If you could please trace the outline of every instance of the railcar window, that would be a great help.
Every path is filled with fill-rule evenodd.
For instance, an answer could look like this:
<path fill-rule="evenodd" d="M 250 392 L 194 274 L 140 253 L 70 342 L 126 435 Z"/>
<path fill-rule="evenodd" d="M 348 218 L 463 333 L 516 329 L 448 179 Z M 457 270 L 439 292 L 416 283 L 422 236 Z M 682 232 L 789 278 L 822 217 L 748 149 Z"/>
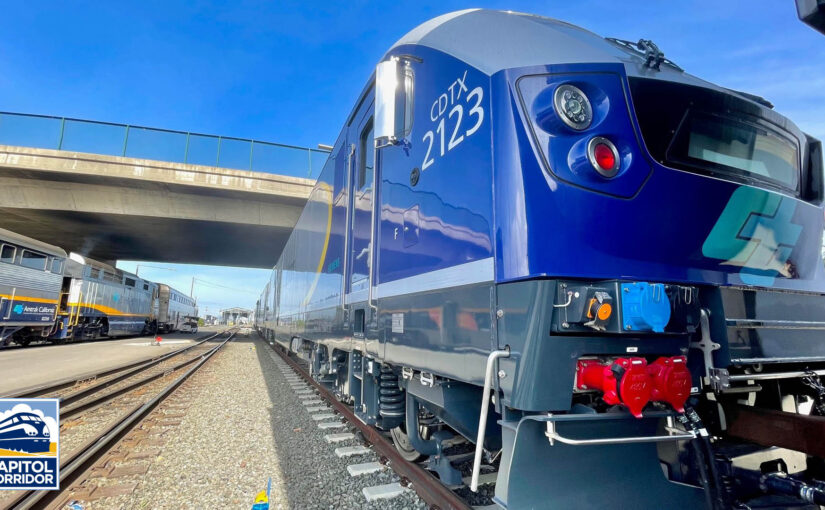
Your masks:
<path fill-rule="evenodd" d="M 45 270 L 47 262 L 48 257 L 44 255 L 27 250 L 22 250 L 21 265 L 25 267 L 38 270 Z"/>
<path fill-rule="evenodd" d="M 129 278 L 125 278 L 124 280 L 124 284 L 127 286 L 131 287 L 135 287 L 136 283 L 137 282 L 133 279 Z"/>
<path fill-rule="evenodd" d="M 0 262 L 10 263 L 14 263 L 16 252 L 16 247 L 4 244 L 0 250 Z"/>
<path fill-rule="evenodd" d="M 143 289 L 145 290 L 149 290 L 149 288 L 148 284 L 143 284 Z"/>
<path fill-rule="evenodd" d="M 360 139 L 360 151 L 358 181 L 358 190 L 362 190 L 372 185 L 374 159 L 375 153 L 373 140 L 374 138 L 373 121 L 371 118 L 362 132 Z"/>
<path fill-rule="evenodd" d="M 57 274 L 58 274 L 62 273 L 62 269 L 63 261 L 60 259 L 56 259 L 56 258 L 52 260 L 51 268 L 51 272 Z"/>

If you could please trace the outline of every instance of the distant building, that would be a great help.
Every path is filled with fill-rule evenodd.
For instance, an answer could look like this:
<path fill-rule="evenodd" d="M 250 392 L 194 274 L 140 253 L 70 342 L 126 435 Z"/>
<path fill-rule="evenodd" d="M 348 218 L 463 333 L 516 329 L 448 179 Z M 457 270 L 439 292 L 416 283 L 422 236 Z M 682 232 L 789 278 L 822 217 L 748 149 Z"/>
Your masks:
<path fill-rule="evenodd" d="M 236 307 L 225 309 L 220 311 L 221 315 L 220 323 L 226 325 L 249 324 L 253 315 L 253 311 L 254 310 Z"/>

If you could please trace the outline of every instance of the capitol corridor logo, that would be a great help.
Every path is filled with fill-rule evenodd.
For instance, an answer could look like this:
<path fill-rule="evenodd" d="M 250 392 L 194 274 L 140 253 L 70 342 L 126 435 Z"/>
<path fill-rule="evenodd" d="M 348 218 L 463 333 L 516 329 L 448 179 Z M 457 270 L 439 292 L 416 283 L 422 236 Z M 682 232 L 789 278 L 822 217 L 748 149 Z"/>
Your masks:
<path fill-rule="evenodd" d="M 59 399 L 35 399 L 0 399 L 0 490 L 17 489 L 37 490 L 46 489 L 59 489 Z"/>

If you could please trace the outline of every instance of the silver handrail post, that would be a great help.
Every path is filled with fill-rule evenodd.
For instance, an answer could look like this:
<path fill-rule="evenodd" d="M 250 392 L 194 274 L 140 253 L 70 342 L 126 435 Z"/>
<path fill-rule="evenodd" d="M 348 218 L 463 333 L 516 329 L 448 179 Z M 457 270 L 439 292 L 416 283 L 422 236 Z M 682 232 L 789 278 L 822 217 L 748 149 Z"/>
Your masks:
<path fill-rule="evenodd" d="M 487 360 L 479 423 L 470 490 L 477 493 L 481 460 L 483 452 L 483 442 L 486 432 L 486 425 L 490 399 L 489 393 L 492 385 L 493 374 L 495 367 L 495 362 L 500 358 L 505 358 L 510 356 L 509 346 L 502 350 L 497 350 L 490 353 Z"/>

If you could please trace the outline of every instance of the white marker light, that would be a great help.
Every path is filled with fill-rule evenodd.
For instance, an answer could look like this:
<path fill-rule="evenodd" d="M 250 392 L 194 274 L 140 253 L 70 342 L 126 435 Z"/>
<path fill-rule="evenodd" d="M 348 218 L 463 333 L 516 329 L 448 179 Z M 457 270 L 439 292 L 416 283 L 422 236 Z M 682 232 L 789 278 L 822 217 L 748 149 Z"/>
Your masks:
<path fill-rule="evenodd" d="M 573 129 L 580 131 L 589 127 L 592 121 L 593 116 L 592 109 L 590 102 L 586 95 L 578 88 L 569 84 L 563 84 L 558 87 L 554 94 L 554 106 L 557 114 L 565 124 Z"/>

